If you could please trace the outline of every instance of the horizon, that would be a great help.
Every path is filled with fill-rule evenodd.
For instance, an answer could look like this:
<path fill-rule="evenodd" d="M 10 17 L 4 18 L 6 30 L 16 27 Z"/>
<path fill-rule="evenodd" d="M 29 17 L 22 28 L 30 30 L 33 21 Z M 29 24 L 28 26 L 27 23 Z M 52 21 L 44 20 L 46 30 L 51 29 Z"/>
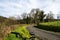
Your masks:
<path fill-rule="evenodd" d="M 10 16 L 14 16 L 21 15 L 23 13 L 29 13 L 31 9 L 35 8 L 39 8 L 39 9 L 44 11 L 45 13 L 46 14 L 50 12 L 51 10 L 52 12 L 53 13 L 55 18 L 57 18 L 57 14 L 60 14 L 60 0 L 0 0 L 0 16 L 9 17 Z"/>

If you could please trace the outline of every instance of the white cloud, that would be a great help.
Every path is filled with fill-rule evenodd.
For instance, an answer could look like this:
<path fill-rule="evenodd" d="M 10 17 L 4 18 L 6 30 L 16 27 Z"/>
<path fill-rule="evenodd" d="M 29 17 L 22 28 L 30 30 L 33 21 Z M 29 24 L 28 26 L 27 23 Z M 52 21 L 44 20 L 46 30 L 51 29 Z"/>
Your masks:
<path fill-rule="evenodd" d="M 21 4 L 15 3 L 5 2 L 7 3 L 0 3 L 0 7 L 3 7 L 3 9 L 0 9 L 1 11 L 5 11 L 5 13 L 1 12 L 4 14 L 7 14 L 9 16 L 13 15 L 18 14 L 19 11 L 22 6 Z"/>
<path fill-rule="evenodd" d="M 1 1 L 0 4 L 0 10 L 1 14 L 0 15 L 5 14 L 7 14 L 4 16 L 9 16 L 13 15 L 11 16 L 16 15 L 20 15 L 24 12 L 31 12 L 29 11 L 33 8 L 39 8 L 45 11 L 46 14 L 47 12 L 51 11 L 55 14 L 59 13 L 60 9 L 60 0 L 14 0 L 16 1 L 12 0 L 14 1 L 10 0 L 12 1 L 6 0 L 7 1 L 2 0 L 4 1 L 0 0 Z M 3 11 L 4 11 L 4 12 L 3 13 Z"/>

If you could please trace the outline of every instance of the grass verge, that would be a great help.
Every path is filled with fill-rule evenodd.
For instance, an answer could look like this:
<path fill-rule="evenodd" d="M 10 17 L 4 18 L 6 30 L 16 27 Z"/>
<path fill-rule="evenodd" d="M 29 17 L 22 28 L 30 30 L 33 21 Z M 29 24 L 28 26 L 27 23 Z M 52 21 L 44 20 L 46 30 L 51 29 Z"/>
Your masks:
<path fill-rule="evenodd" d="M 13 32 L 17 32 L 21 34 L 22 36 L 23 38 L 21 38 L 18 38 L 14 35 L 16 34 L 10 34 L 4 37 L 4 40 L 23 40 L 24 37 L 25 38 L 29 39 L 27 38 L 30 38 L 30 35 L 28 31 L 25 26 L 26 25 L 16 28 L 18 29 L 13 30 Z"/>
<path fill-rule="evenodd" d="M 36 27 L 41 29 L 51 31 L 56 32 L 60 32 L 60 21 L 54 21 L 56 22 L 52 22 L 40 23 L 41 24 L 36 26 Z"/>

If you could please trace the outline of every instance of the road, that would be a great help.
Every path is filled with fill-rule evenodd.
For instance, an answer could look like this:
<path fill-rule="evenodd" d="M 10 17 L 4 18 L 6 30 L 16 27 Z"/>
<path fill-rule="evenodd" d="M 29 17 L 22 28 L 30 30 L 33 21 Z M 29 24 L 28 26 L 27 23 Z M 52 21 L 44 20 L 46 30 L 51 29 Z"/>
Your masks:
<path fill-rule="evenodd" d="M 27 27 L 28 30 L 31 34 L 32 32 L 42 40 L 60 40 L 60 34 L 58 34 L 51 32 L 40 29 L 34 27 L 28 26 L 30 27 Z"/>

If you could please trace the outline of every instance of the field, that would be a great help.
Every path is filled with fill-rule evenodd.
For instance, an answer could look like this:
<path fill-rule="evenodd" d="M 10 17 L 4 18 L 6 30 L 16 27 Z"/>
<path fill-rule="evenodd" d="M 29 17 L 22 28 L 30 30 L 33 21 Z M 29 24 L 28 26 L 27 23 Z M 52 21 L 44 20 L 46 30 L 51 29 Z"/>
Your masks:
<path fill-rule="evenodd" d="M 60 26 L 60 21 L 53 21 L 55 22 L 50 22 L 40 23 L 43 25 L 47 25 L 56 26 Z"/>
<path fill-rule="evenodd" d="M 15 36 L 15 34 L 11 34 L 11 33 L 3 38 L 5 39 L 3 40 L 23 40 L 24 38 L 29 39 L 31 35 L 30 35 L 25 26 L 21 26 L 19 27 L 15 30 L 11 31 L 14 32 L 19 32 L 17 33 L 21 34 L 22 38 L 18 37 Z"/>
<path fill-rule="evenodd" d="M 60 21 L 53 21 L 55 22 L 50 22 L 40 23 L 40 25 L 37 25 L 37 29 L 38 28 L 50 31 L 59 32 L 60 32 Z"/>

